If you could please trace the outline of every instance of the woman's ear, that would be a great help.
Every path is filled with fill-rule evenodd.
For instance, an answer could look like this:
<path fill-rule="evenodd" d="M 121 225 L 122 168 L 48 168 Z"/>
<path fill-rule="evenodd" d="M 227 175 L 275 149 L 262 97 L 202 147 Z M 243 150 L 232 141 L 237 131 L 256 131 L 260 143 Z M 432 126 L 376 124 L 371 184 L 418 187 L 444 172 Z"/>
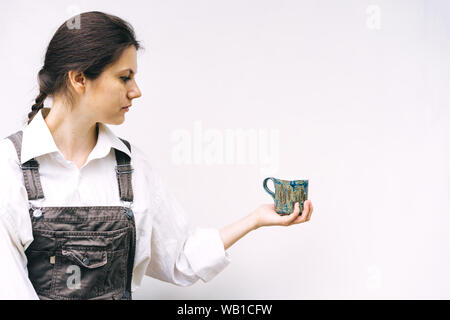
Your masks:
<path fill-rule="evenodd" d="M 87 82 L 87 78 L 85 76 L 83 72 L 75 71 L 72 70 L 68 72 L 68 77 L 69 83 L 72 87 L 77 93 L 82 93 L 85 91 Z"/>

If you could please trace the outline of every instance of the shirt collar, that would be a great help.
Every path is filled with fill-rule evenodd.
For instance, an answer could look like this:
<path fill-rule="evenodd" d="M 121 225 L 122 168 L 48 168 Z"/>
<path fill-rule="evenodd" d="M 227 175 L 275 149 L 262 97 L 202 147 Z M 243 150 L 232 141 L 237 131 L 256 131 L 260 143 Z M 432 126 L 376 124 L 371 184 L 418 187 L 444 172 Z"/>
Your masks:
<path fill-rule="evenodd" d="M 21 165 L 29 160 L 38 156 L 50 153 L 57 152 L 64 158 L 54 141 L 53 137 L 44 119 L 43 113 L 43 108 L 41 108 L 30 123 L 23 128 L 23 133 L 21 155 Z M 102 158 L 108 155 L 112 147 L 127 154 L 131 159 L 131 153 L 127 147 L 112 131 L 108 126 L 100 122 L 98 123 L 99 129 L 97 143 L 87 159 L 86 164 L 92 160 Z"/>

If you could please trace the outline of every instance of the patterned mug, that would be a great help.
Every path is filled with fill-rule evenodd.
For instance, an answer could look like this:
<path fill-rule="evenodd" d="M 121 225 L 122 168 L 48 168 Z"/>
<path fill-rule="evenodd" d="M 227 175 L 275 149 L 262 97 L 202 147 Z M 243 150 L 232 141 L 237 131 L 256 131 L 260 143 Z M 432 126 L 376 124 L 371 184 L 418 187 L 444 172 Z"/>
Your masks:
<path fill-rule="evenodd" d="M 290 181 L 286 180 L 282 180 L 271 177 L 264 178 L 263 185 L 264 189 L 272 196 L 275 202 L 275 211 L 279 214 L 284 215 L 292 213 L 294 210 L 294 206 L 297 201 L 300 205 L 300 216 L 303 211 L 303 207 L 304 201 L 308 200 L 308 180 L 296 180 Z M 270 179 L 273 183 L 275 188 L 275 192 L 272 192 L 267 186 L 267 181 Z"/>

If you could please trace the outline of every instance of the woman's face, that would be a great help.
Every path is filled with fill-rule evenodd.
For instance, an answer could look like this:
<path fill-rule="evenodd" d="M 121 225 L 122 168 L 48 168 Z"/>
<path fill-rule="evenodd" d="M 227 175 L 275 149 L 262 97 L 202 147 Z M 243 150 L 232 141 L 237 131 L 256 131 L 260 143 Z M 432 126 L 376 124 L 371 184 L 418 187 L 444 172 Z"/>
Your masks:
<path fill-rule="evenodd" d="M 123 123 L 125 119 L 125 113 L 129 111 L 125 107 L 132 105 L 132 100 L 141 96 L 141 92 L 136 82 L 134 77 L 137 72 L 136 49 L 133 45 L 124 50 L 119 60 L 106 68 L 98 78 L 93 81 L 87 81 L 86 90 L 80 105 L 89 109 L 89 113 L 94 121 L 115 125 Z M 132 107 L 128 108 L 131 112 Z"/>

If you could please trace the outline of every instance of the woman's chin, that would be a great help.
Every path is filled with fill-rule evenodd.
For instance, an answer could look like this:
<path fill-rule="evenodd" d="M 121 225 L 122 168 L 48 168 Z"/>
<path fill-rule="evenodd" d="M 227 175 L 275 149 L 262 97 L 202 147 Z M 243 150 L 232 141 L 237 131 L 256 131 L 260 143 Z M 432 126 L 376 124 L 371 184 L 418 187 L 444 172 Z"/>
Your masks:
<path fill-rule="evenodd" d="M 117 117 L 112 119 L 108 119 L 108 121 L 102 122 L 109 125 L 119 125 L 124 123 L 125 122 L 125 118 L 124 114 L 118 116 Z"/>

